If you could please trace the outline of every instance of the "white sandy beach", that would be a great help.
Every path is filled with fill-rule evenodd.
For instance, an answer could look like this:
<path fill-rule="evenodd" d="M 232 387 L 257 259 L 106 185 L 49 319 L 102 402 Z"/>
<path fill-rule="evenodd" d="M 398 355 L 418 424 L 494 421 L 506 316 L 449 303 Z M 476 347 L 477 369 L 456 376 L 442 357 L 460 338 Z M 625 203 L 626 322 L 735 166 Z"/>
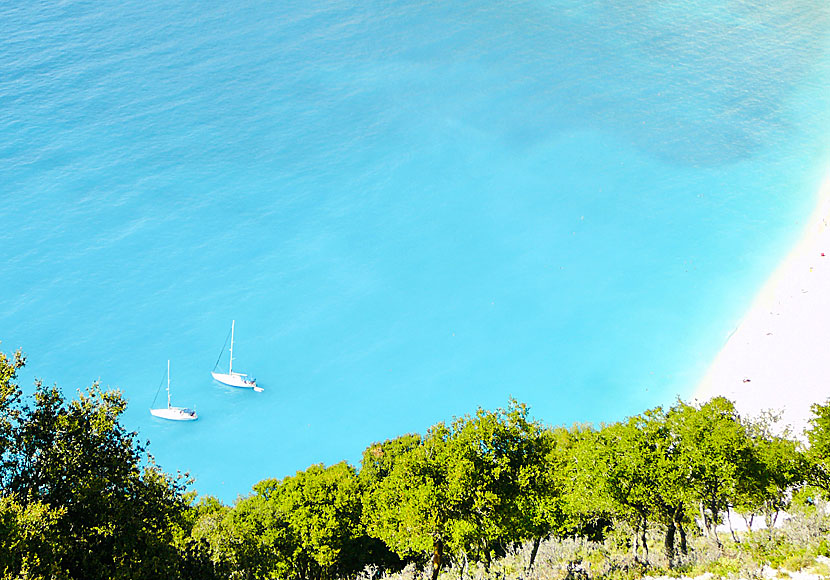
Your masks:
<path fill-rule="evenodd" d="M 756 415 L 763 409 L 784 410 L 784 422 L 793 426 L 797 435 L 801 433 L 810 415 L 810 404 L 830 398 L 830 226 L 830 177 L 821 188 L 816 209 L 808 221 L 802 238 L 764 286 L 740 324 L 728 340 L 699 385 L 694 397 L 701 401 L 719 394 L 734 400 L 741 414 Z"/>

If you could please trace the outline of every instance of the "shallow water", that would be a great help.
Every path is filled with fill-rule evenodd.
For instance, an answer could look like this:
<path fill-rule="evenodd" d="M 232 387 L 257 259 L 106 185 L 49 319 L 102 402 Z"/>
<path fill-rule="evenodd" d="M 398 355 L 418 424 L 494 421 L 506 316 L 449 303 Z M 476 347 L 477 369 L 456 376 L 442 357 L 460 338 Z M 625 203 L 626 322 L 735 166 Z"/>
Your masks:
<path fill-rule="evenodd" d="M 163 468 L 193 472 L 197 490 L 231 500 L 263 477 L 284 476 L 315 462 L 357 461 L 366 444 L 517 397 L 545 422 L 609 421 L 689 394 L 762 282 L 797 237 L 830 162 L 830 10 L 824 2 L 668 2 L 400 2 L 206 3 L 183 5 L 129 1 L 0 6 L 0 349 L 24 348 L 30 363 L 20 381 L 28 387 L 36 376 L 72 392 L 96 380 L 123 390 L 132 402 L 124 421 L 146 438 Z M 264 394 L 219 387 L 209 376 L 233 318 L 237 321 L 236 368 L 258 376 Z M 170 358 L 174 403 L 195 406 L 201 419 L 193 424 L 164 423 L 146 412 Z"/>

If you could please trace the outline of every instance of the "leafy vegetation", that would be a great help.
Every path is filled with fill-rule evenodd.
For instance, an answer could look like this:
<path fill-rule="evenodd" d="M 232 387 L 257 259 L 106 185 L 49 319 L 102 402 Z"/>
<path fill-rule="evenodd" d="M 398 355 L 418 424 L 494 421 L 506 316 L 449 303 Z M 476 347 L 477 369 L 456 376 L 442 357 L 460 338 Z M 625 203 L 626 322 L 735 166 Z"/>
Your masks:
<path fill-rule="evenodd" d="M 179 575 L 180 560 L 175 538 L 183 536 L 180 527 L 189 503 L 182 478 L 172 478 L 155 467 L 134 433 L 126 432 L 118 420 L 127 405 L 119 391 L 103 391 L 95 384 L 72 400 L 66 400 L 58 389 L 37 383 L 31 402 L 26 401 L 13 379 L 26 360 L 18 351 L 11 359 L 0 353 L 0 407 L 3 411 L 0 429 L 0 480 L 3 486 L 0 501 L 0 565 L 6 577 L 54 578 L 150 578 Z"/>
<path fill-rule="evenodd" d="M 185 475 L 170 476 L 156 467 L 144 444 L 119 423 L 126 404 L 120 393 L 92 386 L 68 400 L 59 389 L 38 384 L 27 398 L 14 381 L 26 358 L 19 352 L 0 356 L 0 572 L 4 578 L 283 578 L 289 580 L 428 576 L 451 578 L 633 578 L 648 574 L 734 573 L 756 578 L 766 565 L 789 570 L 830 565 L 830 525 L 825 501 L 830 490 L 830 401 L 815 404 L 805 446 L 779 427 L 772 413 L 751 420 L 739 415 L 730 401 L 719 397 L 698 405 L 679 401 L 670 408 L 655 408 L 612 425 L 551 428 L 531 418 L 527 406 L 512 400 L 505 409 L 485 410 L 434 425 L 426 431 L 372 444 L 363 453 L 360 469 L 348 464 L 316 465 L 282 479 L 265 479 L 230 507 L 207 495 L 196 501 Z M 740 518 L 751 531 L 737 533 L 732 523 Z"/>

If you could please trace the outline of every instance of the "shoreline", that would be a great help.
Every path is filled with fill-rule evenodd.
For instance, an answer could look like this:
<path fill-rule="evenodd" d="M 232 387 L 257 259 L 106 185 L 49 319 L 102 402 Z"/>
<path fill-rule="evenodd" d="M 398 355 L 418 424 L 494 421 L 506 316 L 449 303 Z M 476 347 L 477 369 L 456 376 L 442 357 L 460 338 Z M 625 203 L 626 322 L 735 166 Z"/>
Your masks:
<path fill-rule="evenodd" d="M 704 401 L 714 396 L 722 395 L 734 401 L 737 409 L 743 415 L 756 416 L 766 409 L 783 412 L 781 425 L 791 425 L 795 436 L 800 436 L 811 415 L 810 405 L 827 399 L 830 395 L 830 175 L 820 185 L 815 209 L 809 218 L 799 240 L 762 287 L 738 325 L 731 333 L 694 391 L 693 399 Z"/>

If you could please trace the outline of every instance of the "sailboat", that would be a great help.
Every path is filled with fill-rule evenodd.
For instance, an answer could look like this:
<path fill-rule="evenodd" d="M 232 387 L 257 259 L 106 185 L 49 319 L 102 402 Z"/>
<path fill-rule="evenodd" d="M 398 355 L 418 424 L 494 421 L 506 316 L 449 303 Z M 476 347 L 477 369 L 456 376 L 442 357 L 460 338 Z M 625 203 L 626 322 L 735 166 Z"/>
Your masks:
<path fill-rule="evenodd" d="M 195 411 L 187 408 L 179 407 L 173 407 L 171 404 L 170 389 L 170 362 L 168 359 L 167 366 L 167 408 L 150 408 L 151 415 L 165 419 L 171 420 L 184 421 L 195 420 L 198 418 Z M 161 383 L 153 402 L 155 405 L 155 401 L 161 388 Z"/>
<path fill-rule="evenodd" d="M 234 338 L 235 320 L 233 320 L 230 334 L 230 359 L 228 373 L 216 372 L 227 342 L 227 337 L 213 371 L 211 373 L 212 377 L 217 381 L 225 385 L 242 388 L 251 388 L 258 393 L 264 390 L 256 384 L 256 379 L 245 374 L 233 371 L 233 350 Z"/>

